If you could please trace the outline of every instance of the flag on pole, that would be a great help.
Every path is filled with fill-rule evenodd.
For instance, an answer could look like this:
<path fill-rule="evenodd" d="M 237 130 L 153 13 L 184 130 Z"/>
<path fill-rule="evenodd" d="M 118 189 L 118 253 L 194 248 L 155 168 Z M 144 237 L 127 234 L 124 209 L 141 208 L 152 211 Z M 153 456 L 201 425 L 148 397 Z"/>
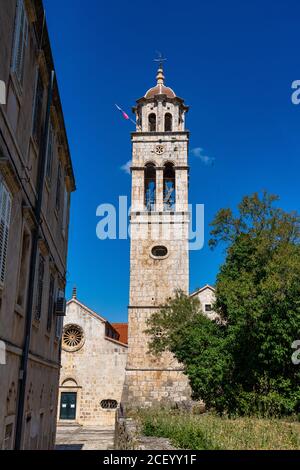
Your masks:
<path fill-rule="evenodd" d="M 129 116 L 121 109 L 123 108 L 121 108 L 116 104 L 115 103 L 116 108 L 121 112 L 124 118 L 124 119 L 129 120 L 130 120 Z"/>

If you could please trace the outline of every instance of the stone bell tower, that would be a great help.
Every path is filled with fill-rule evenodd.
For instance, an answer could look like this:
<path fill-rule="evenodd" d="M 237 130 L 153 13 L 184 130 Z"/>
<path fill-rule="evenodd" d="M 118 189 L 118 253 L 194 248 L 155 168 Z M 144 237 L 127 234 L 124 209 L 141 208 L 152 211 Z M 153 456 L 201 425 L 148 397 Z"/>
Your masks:
<path fill-rule="evenodd" d="M 136 132 L 132 132 L 132 169 L 131 234 L 130 267 L 129 334 L 128 357 L 124 395 L 124 401 L 136 405 L 150 405 L 155 402 L 178 401 L 186 400 L 190 393 L 187 377 L 183 374 L 181 365 L 169 354 L 164 354 L 158 358 L 148 354 L 148 338 L 145 332 L 147 319 L 168 299 L 172 297 L 177 289 L 189 293 L 189 263 L 188 240 L 189 215 L 188 210 L 188 154 L 189 132 L 185 130 L 185 113 L 189 110 L 183 100 L 176 95 L 173 90 L 164 84 L 165 78 L 161 62 L 157 75 L 157 84 L 146 92 L 145 96 L 137 100 L 137 105 L 133 109 L 136 115 Z"/>

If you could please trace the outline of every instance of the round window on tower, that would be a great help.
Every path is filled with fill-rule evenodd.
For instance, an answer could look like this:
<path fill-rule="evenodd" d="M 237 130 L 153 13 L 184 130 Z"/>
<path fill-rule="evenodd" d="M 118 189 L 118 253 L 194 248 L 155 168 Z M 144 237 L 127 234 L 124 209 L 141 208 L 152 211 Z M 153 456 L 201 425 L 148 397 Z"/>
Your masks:
<path fill-rule="evenodd" d="M 82 329 L 79 325 L 73 324 L 69 324 L 64 327 L 62 338 L 62 347 L 65 351 L 69 352 L 73 352 L 78 350 L 83 346 L 84 342 L 84 334 Z"/>
<path fill-rule="evenodd" d="M 162 245 L 156 245 L 152 247 L 151 252 L 151 257 L 155 259 L 164 259 L 168 257 L 168 250 L 166 246 Z"/>
<path fill-rule="evenodd" d="M 164 146 L 162 145 L 157 145 L 155 151 L 157 155 L 162 155 L 164 152 Z"/>

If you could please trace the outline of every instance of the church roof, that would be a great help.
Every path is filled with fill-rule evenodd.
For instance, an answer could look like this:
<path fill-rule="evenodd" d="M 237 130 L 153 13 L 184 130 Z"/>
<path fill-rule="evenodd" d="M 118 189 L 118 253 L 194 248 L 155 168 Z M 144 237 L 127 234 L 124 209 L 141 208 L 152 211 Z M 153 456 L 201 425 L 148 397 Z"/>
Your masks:
<path fill-rule="evenodd" d="M 146 92 L 145 97 L 147 99 L 153 98 L 154 97 L 158 95 L 164 94 L 165 95 L 169 98 L 175 98 L 176 96 L 175 92 L 170 88 L 162 84 L 160 84 L 151 88 Z"/>
<path fill-rule="evenodd" d="M 112 323 L 113 328 L 119 333 L 119 341 L 125 344 L 128 344 L 128 323 Z"/>
<path fill-rule="evenodd" d="M 215 292 L 215 288 L 212 286 L 208 284 L 207 284 L 201 288 L 197 289 L 197 290 L 190 294 L 190 297 L 192 297 L 208 289 L 212 291 L 213 292 Z"/>

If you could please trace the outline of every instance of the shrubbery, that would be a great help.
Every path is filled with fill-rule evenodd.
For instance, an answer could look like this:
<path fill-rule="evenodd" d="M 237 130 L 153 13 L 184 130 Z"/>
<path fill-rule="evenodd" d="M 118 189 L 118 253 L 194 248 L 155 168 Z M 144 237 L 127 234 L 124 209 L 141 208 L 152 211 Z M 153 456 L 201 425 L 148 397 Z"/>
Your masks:
<path fill-rule="evenodd" d="M 159 353 L 164 350 L 170 350 L 184 366 L 192 387 L 194 398 L 203 399 L 208 407 L 216 409 L 220 413 L 247 415 L 278 416 L 300 413 L 300 365 L 294 365 L 291 361 L 293 340 L 300 339 L 300 253 L 299 216 L 274 207 L 275 197 L 265 194 L 261 198 L 256 194 L 244 198 L 239 207 L 239 214 L 235 217 L 230 209 L 223 209 L 217 214 L 212 226 L 211 247 L 222 241 L 226 243 L 226 259 L 217 277 L 215 310 L 221 315 L 221 323 L 212 322 L 203 315 L 198 301 L 180 293 L 150 319 L 148 332 L 151 336 L 150 348 L 152 352 Z"/>

